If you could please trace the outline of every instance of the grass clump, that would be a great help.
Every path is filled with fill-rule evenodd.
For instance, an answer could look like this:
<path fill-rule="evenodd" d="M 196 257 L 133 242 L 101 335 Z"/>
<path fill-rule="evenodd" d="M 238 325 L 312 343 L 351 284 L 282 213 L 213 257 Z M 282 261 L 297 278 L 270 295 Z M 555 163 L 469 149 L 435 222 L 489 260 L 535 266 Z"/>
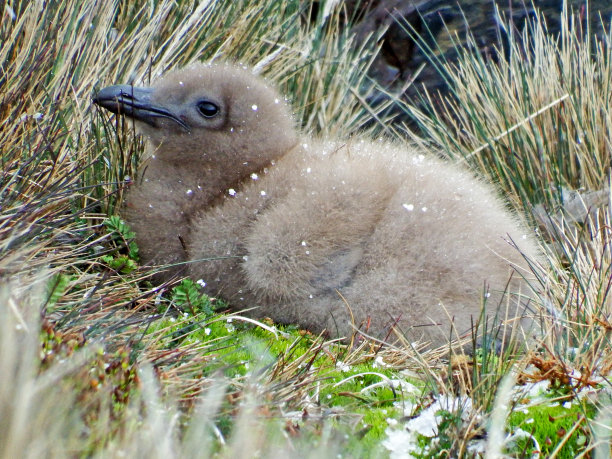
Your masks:
<path fill-rule="evenodd" d="M 243 457 L 288 455 L 378 457 L 409 450 L 425 458 L 438 454 L 477 456 L 491 415 L 498 407 L 503 419 L 492 427 L 504 440 L 529 424 L 539 427 L 531 433 L 541 446 L 550 437 L 549 454 L 584 454 L 601 445 L 592 418 L 607 420 L 603 392 L 610 389 L 610 268 L 609 143 L 610 46 L 580 31 L 568 14 L 560 37 L 551 37 L 540 19 L 529 25 L 496 64 L 469 50 L 461 50 L 458 64 L 439 63 L 452 91 L 436 105 L 427 95 L 419 108 L 401 105 L 421 125 L 423 142 L 453 158 L 462 160 L 497 183 L 519 209 L 527 209 L 547 242 L 542 259 L 535 261 L 545 335 L 536 353 L 525 355 L 507 342 L 497 355 L 491 329 L 479 354 L 449 357 L 449 347 L 427 350 L 407 341 L 393 346 L 356 338 L 349 346 L 297 329 L 226 313 L 223 302 L 201 294 L 198 280 L 183 279 L 153 287 L 153 271 L 140 267 L 133 233 L 116 214 L 127 188 L 136 179 L 143 148 L 129 121 L 96 111 L 89 100 L 96 88 L 115 83 L 147 84 L 159 74 L 196 60 L 234 59 L 252 66 L 274 81 L 292 99 L 297 120 L 308 133 L 329 135 L 398 130 L 380 115 L 392 101 L 372 108 L 364 102 L 373 84 L 364 75 L 376 52 L 372 43 L 354 44 L 341 2 L 316 9 L 309 1 L 168 1 L 71 0 L 6 4 L 0 24 L 0 310 L 0 454 L 63 457 L 68 455 L 180 457 L 193 456 Z M 592 397 L 591 403 L 573 402 L 570 409 L 533 407 L 522 413 L 524 395 L 511 394 L 501 410 L 499 388 L 508 373 L 527 386 L 554 379 L 556 396 L 566 401 Z M 529 440 L 520 440 L 511 454 L 531 449 Z M 539 424 L 553 417 L 556 438 Z M 588 205 L 569 208 L 574 197 Z"/>
<path fill-rule="evenodd" d="M 542 203 L 550 211 L 564 203 L 564 190 L 602 190 L 607 182 L 610 156 L 607 140 L 611 132 L 610 118 L 607 114 L 610 103 L 611 54 L 608 36 L 603 41 L 582 28 L 577 18 L 564 9 L 559 35 L 548 34 L 544 17 L 539 14 L 524 24 L 521 31 L 512 23 L 503 24 L 510 36 L 506 44 L 496 49 L 494 62 L 471 48 L 458 49 L 458 62 L 444 62 L 432 57 L 432 62 L 445 77 L 450 89 L 449 96 L 424 95 L 422 107 L 406 107 L 409 112 L 423 130 L 430 143 L 441 148 L 444 154 L 463 160 L 498 184 L 502 191 L 527 207 Z M 468 42 L 475 43 L 474 38 L 468 34 Z"/>
<path fill-rule="evenodd" d="M 475 39 L 467 32 L 468 47 L 457 47 L 457 62 L 444 61 L 436 50 L 417 38 L 430 55 L 430 62 L 445 78 L 450 91 L 446 95 L 423 92 L 418 106 L 405 101 L 395 100 L 421 129 L 418 135 L 405 128 L 407 134 L 453 160 L 465 163 L 480 175 L 495 183 L 542 240 L 543 256 L 532 263 L 544 335 L 537 353 L 525 356 L 512 350 L 498 359 L 484 348 L 488 355 L 451 363 L 443 375 L 456 375 L 459 380 L 452 384 L 433 371 L 432 378 L 443 393 L 471 395 L 478 415 L 488 417 L 500 403 L 495 401 L 504 375 L 521 373 L 526 367 L 529 378 L 517 378 L 522 385 L 552 380 L 555 388 L 571 398 L 595 392 L 593 410 L 585 410 L 578 429 L 586 438 L 580 449 L 568 437 L 546 450 L 551 454 L 588 454 L 599 441 L 593 436 L 595 412 L 607 412 L 604 394 L 610 390 L 611 353 L 610 248 L 610 125 L 611 37 L 597 38 L 581 26 L 580 19 L 565 8 L 558 36 L 548 33 L 544 19 L 538 13 L 519 27 L 509 21 L 502 23 L 508 39 L 493 52 L 495 59 L 476 51 Z M 476 434 L 483 424 L 471 416 L 462 424 Z M 459 435 L 451 435 L 455 440 L 453 452 L 463 452 Z M 509 436 L 500 422 L 500 442 Z M 506 415 L 513 405 L 507 402 Z"/>
<path fill-rule="evenodd" d="M 214 314 L 223 305 L 200 294 L 197 283 L 190 280 L 154 287 L 149 281 L 150 272 L 140 268 L 133 234 L 115 214 L 126 190 L 135 179 L 143 147 L 128 121 L 95 111 L 89 99 L 96 88 L 119 82 L 147 84 L 161 73 L 196 60 L 233 59 L 255 67 L 283 87 L 296 108 L 296 118 L 308 131 L 323 132 L 327 129 L 356 130 L 370 118 L 360 96 L 367 88 L 364 72 L 373 54 L 368 46 L 354 51 L 339 7 L 329 9 L 310 22 L 310 4 L 299 2 L 197 2 L 100 0 L 85 2 L 15 2 L 4 6 L 0 24 L 0 118 L 1 174 L 0 181 L 0 284 L 8 289 L 2 312 L 14 318 L 21 317 L 34 284 L 45 286 L 35 302 L 44 323 L 30 326 L 44 332 L 24 334 L 33 349 L 42 346 L 41 364 L 37 352 L 23 357 L 30 366 L 22 381 L 8 378 L 16 372 L 9 366 L 3 374 L 4 404 L 19 387 L 42 387 L 37 393 L 17 398 L 16 411 L 3 412 L 3 432 L 28 431 L 5 444 L 7 456 L 18 450 L 52 457 L 73 454 L 114 455 L 118 452 L 172 456 L 208 451 L 231 457 L 247 444 L 269 456 L 271 447 L 299 448 L 300 439 L 261 442 L 283 432 L 275 402 L 298 407 L 318 376 L 310 364 L 298 365 L 321 352 L 322 340 L 289 345 L 290 352 L 275 341 L 265 367 L 249 380 L 246 367 L 262 356 L 235 335 L 245 327 L 228 327 L 228 319 Z M 202 419 L 203 436 L 192 434 L 198 421 L 176 424 L 174 416 L 196 402 L 198 395 L 212 402 L 194 411 L 193 419 Z M 12 357 L 19 347 L 17 336 L 9 333 L 2 351 Z M 250 430 L 245 427 L 260 416 L 250 408 L 270 410 L 270 419 Z M 222 413 L 216 411 L 227 392 L 243 394 Z M 215 363 L 225 359 L 240 371 L 217 374 Z M 51 379 L 57 366 L 73 360 L 73 371 Z M 324 448 L 329 439 L 322 424 L 312 432 Z M 215 423 L 230 419 L 232 428 L 217 436 Z M 23 428 L 20 420 L 30 417 L 35 431 Z M 250 331 L 253 343 L 270 340 Z M 57 430 L 43 428 L 50 419 L 52 413 Z M 340 72 L 344 79 L 320 78 Z M 52 391 L 45 380 L 59 383 Z M 261 330 L 272 330 L 272 326 L 261 324 Z"/>

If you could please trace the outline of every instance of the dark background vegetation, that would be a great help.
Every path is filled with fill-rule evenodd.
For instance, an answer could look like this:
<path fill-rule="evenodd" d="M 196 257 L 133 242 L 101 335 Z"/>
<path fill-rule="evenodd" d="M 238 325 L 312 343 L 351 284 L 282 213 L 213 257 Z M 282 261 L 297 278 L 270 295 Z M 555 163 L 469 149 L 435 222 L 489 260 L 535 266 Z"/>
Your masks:
<path fill-rule="evenodd" d="M 409 81 L 413 81 L 406 95 L 412 99 L 422 84 L 431 90 L 446 90 L 446 83 L 435 67 L 426 65 L 432 57 L 427 49 L 415 42 L 413 33 L 419 34 L 425 45 L 434 49 L 439 58 L 452 61 L 456 58 L 457 43 L 477 49 L 488 58 L 495 60 L 499 48 L 506 52 L 510 34 L 522 34 L 528 26 L 526 21 L 535 17 L 536 9 L 544 16 L 549 33 L 556 34 L 560 32 L 563 0 L 465 0 L 459 1 L 435 0 L 350 0 L 346 2 L 349 17 L 355 22 L 354 29 L 358 37 L 365 39 L 367 34 L 380 34 L 381 52 L 371 70 L 371 76 L 384 86 L 398 90 Z M 592 33 L 601 38 L 606 34 L 602 24 L 609 22 L 612 11 L 612 2 L 605 0 L 567 0 L 567 5 L 570 10 L 578 13 L 584 33 Z M 473 41 L 467 39 L 468 35 L 473 36 Z"/>

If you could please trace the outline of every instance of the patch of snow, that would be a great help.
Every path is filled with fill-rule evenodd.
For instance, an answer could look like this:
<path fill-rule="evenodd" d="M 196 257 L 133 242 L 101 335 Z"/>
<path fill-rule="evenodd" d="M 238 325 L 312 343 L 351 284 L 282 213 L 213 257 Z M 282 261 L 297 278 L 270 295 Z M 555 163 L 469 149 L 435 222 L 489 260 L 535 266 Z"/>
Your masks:
<path fill-rule="evenodd" d="M 418 438 L 416 433 L 398 429 L 393 429 L 389 426 L 385 431 L 387 438 L 381 442 L 382 446 L 386 448 L 389 452 L 389 458 L 394 459 L 412 458 L 416 457 L 411 454 L 417 452 L 420 448 L 418 444 Z"/>
<path fill-rule="evenodd" d="M 341 361 L 337 361 L 336 364 L 336 368 L 343 372 L 347 372 L 351 370 L 351 366 Z"/>
<path fill-rule="evenodd" d="M 383 357 L 379 355 L 380 356 L 377 356 L 373 364 L 373 367 L 377 367 L 384 368 L 389 366 L 384 362 Z"/>
<path fill-rule="evenodd" d="M 542 380 L 534 383 L 527 384 L 524 388 L 519 386 L 519 391 L 524 391 L 523 396 L 531 398 L 536 397 L 543 394 L 547 392 L 551 384 L 550 380 Z"/>
<path fill-rule="evenodd" d="M 412 415 L 411 414 L 415 411 L 414 410 L 417 405 L 417 403 L 412 401 L 408 399 L 403 399 L 405 400 L 398 401 L 393 403 L 393 406 L 398 409 L 401 409 L 403 413 L 403 416 L 407 417 Z"/>
<path fill-rule="evenodd" d="M 466 420 L 472 409 L 472 400 L 467 397 L 462 397 L 458 398 L 444 395 L 440 397 L 436 400 L 418 416 L 406 423 L 406 428 L 416 432 L 424 436 L 431 437 L 437 435 L 437 428 L 438 424 L 441 419 L 436 413 L 441 410 L 452 412 L 456 412 L 461 410 L 462 419 Z"/>
<path fill-rule="evenodd" d="M 469 443 L 467 447 L 468 452 L 472 455 L 479 457 L 484 456 L 486 451 L 486 439 L 479 439 L 469 442 Z"/>
<path fill-rule="evenodd" d="M 468 397 L 462 397 L 458 398 L 449 396 L 440 396 L 427 408 L 420 413 L 420 415 L 408 421 L 402 429 L 393 429 L 391 425 L 384 431 L 387 437 L 381 444 L 390 452 L 390 458 L 409 458 L 416 457 L 411 453 L 418 453 L 419 457 L 423 452 L 418 442 L 419 435 L 432 438 L 438 434 L 438 425 L 442 418 L 435 413 L 441 410 L 452 412 L 461 412 L 461 416 L 463 420 L 467 420 L 472 411 L 472 400 Z M 474 445 L 474 448 L 481 449 L 485 445 Z"/>

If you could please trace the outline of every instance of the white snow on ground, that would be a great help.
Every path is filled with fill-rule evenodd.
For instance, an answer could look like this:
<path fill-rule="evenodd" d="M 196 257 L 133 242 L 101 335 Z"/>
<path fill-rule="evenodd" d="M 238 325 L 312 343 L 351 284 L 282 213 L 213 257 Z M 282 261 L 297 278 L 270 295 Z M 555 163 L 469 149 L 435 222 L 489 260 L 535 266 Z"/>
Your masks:
<path fill-rule="evenodd" d="M 411 453 L 418 452 L 422 449 L 418 446 L 418 435 L 429 437 L 435 437 L 438 432 L 438 425 L 442 418 L 435 414 L 441 410 L 448 411 L 454 413 L 461 413 L 462 420 L 467 420 L 472 412 L 472 400 L 468 397 L 454 397 L 443 395 L 437 398 L 429 407 L 424 410 L 416 417 L 410 420 L 400 429 L 389 427 L 386 430 L 387 438 L 382 443 L 385 448 L 389 451 L 391 459 L 409 458 L 414 457 Z"/>
<path fill-rule="evenodd" d="M 401 429 L 396 429 L 386 428 L 387 439 L 383 440 L 382 444 L 390 453 L 390 459 L 396 459 L 411 458 L 415 457 L 411 453 L 417 452 L 419 449 L 417 441 L 417 436 L 416 432 L 411 432 Z"/>
<path fill-rule="evenodd" d="M 440 395 L 430 406 L 423 410 L 415 417 L 404 423 L 389 419 L 385 433 L 387 437 L 381 444 L 388 450 L 391 459 L 407 459 L 426 454 L 428 446 L 419 446 L 419 438 L 430 437 L 434 443 L 438 432 L 438 425 L 443 419 L 435 414 L 441 410 L 461 414 L 462 420 L 467 421 L 473 414 L 472 400 L 468 397 L 454 397 L 446 395 Z M 543 380 L 513 387 L 511 399 L 515 401 L 527 399 L 528 403 L 520 407 L 526 414 L 529 407 L 549 403 L 548 395 L 552 383 L 548 380 Z M 528 432 L 520 428 L 515 428 L 509 433 L 505 433 L 503 440 L 504 447 L 511 448 L 520 438 L 527 438 L 532 442 L 535 451 L 540 451 L 540 446 L 535 438 Z M 469 452 L 473 455 L 484 455 L 486 451 L 487 438 L 471 440 L 467 447 Z M 405 417 L 411 416 L 417 403 L 409 397 L 400 402 L 393 403 L 398 408 L 403 408 L 403 413 Z M 408 394 L 416 395 L 417 391 L 409 390 L 409 386 L 405 387 L 396 380 L 390 380 L 379 384 L 374 384 L 370 388 L 392 382 L 392 387 L 401 388 Z M 601 394 L 602 388 L 594 389 L 587 386 L 577 393 L 578 398 L 592 395 L 594 391 Z M 569 375 L 573 380 L 579 380 L 582 376 L 577 370 L 573 370 Z M 605 379 L 597 374 L 590 375 L 590 380 L 601 383 Z M 566 408 L 570 408 L 572 401 L 554 401 L 555 406 L 561 404 Z M 526 424 L 532 423 L 534 419 L 526 419 Z M 608 416 L 612 419 L 612 413 Z"/>

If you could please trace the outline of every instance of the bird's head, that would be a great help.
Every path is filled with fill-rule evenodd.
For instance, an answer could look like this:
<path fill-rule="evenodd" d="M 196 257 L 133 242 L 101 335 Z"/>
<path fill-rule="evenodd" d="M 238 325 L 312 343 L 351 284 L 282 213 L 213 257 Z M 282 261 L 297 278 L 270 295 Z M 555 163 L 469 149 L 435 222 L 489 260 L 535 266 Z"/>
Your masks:
<path fill-rule="evenodd" d="M 244 68 L 228 64 L 197 64 L 166 74 L 150 87 L 137 87 L 129 85 L 116 85 L 103 88 L 93 98 L 94 103 L 117 114 L 122 114 L 135 120 L 138 129 L 150 142 L 155 155 L 161 160 L 177 163 L 187 160 L 200 162 L 210 165 L 236 166 L 245 165 L 250 169 L 261 167 L 290 150 L 297 142 L 297 135 L 287 106 L 283 97 L 266 85 L 263 80 Z"/>

